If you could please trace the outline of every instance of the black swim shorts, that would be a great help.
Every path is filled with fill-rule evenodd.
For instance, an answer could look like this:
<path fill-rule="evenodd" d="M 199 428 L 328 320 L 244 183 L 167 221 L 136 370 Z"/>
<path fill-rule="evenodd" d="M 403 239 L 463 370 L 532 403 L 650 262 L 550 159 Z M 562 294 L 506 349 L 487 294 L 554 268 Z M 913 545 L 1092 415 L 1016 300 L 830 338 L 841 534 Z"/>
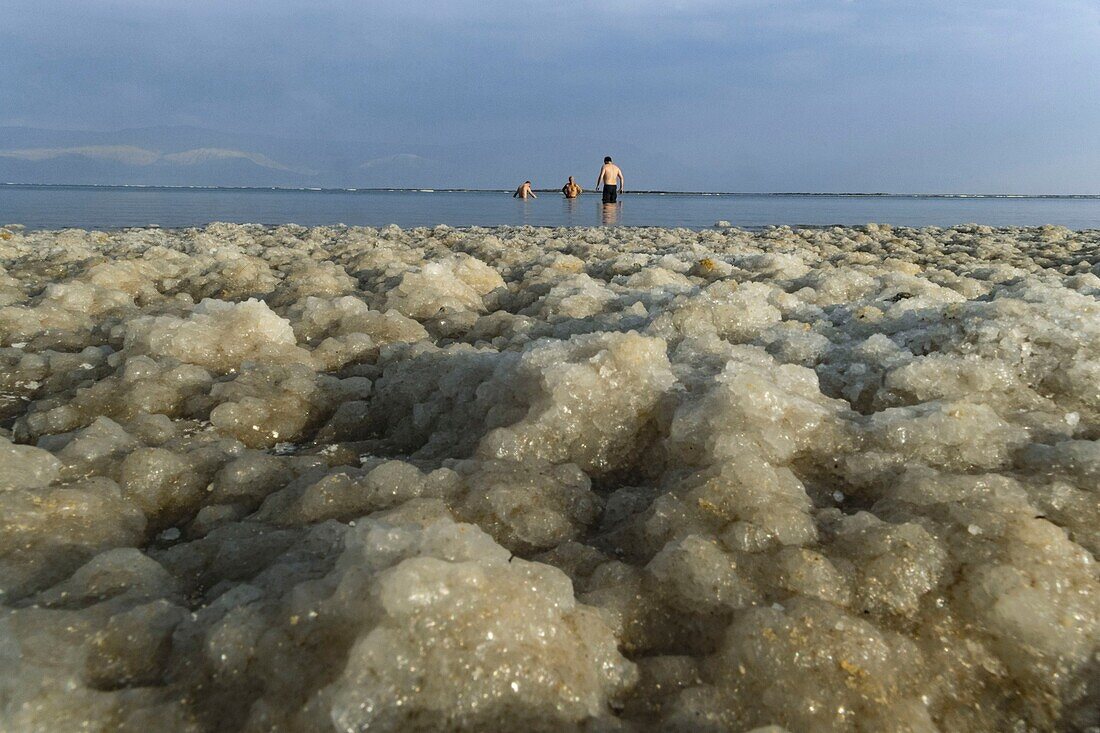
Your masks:
<path fill-rule="evenodd" d="M 603 203 L 616 203 L 618 194 L 618 185 L 610 185 L 604 184 L 603 189 Z"/>

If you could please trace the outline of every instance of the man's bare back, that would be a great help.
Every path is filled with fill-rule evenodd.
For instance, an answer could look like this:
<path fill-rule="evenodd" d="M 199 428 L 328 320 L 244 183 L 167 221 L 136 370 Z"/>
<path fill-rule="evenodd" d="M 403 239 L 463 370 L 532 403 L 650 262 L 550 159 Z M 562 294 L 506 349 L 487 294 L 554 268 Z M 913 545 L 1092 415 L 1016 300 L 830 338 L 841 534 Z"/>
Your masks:
<path fill-rule="evenodd" d="M 603 203 L 616 203 L 618 194 L 622 192 L 625 182 L 621 169 L 615 165 L 610 157 L 605 157 L 596 185 L 597 190 L 603 185 Z"/>
<path fill-rule="evenodd" d="M 622 177 L 622 173 L 619 167 L 613 163 L 605 163 L 602 168 L 600 174 L 600 181 L 605 185 L 619 185 L 619 181 Z"/>

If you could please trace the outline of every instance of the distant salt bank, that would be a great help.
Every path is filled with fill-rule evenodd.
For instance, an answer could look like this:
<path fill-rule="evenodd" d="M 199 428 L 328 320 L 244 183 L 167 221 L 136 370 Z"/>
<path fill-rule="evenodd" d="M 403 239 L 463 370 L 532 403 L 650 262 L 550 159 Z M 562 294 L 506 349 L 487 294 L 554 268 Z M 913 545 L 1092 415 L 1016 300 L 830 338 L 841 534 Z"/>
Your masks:
<path fill-rule="evenodd" d="M 0 226 L 0 605 L 0 649 L 20 650 L 6 677 L 4 730 L 110 728 L 131 720 L 144 729 L 482 729 L 609 727 L 688 730 L 704 717 L 736 730 L 775 724 L 791 730 L 1085 729 L 1095 708 L 1089 684 L 1100 639 L 1100 587 L 1092 560 L 1100 550 L 1100 398 L 1100 231 L 1036 228 L 773 227 L 756 232 L 720 225 L 701 228 L 388 227 L 213 225 L 204 228 L 36 231 Z"/>

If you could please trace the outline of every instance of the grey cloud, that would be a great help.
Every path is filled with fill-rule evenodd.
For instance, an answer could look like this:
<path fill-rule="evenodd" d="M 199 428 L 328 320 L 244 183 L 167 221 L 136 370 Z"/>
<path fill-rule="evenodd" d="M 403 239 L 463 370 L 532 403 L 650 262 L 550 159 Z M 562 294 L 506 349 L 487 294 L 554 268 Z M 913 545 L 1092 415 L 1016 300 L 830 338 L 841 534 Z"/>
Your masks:
<path fill-rule="evenodd" d="M 1100 9 L 1092 2 L 1037 3 L 1014 0 L 909 3 L 898 0 L 796 0 L 779 4 L 762 0 L 511 2 L 308 2 L 301 0 L 252 3 L 16 0 L 0 26 L 0 97 L 18 102 L 0 108 L 0 124 L 105 129 L 186 123 L 241 133 L 380 142 L 413 151 L 424 145 L 485 144 L 518 134 L 547 137 L 577 130 L 619 138 L 707 173 L 698 185 L 731 189 L 875 189 L 1100 190 L 1100 153 L 1093 139 L 1100 122 Z M 1052 170 L 1052 159 L 1068 161 Z"/>

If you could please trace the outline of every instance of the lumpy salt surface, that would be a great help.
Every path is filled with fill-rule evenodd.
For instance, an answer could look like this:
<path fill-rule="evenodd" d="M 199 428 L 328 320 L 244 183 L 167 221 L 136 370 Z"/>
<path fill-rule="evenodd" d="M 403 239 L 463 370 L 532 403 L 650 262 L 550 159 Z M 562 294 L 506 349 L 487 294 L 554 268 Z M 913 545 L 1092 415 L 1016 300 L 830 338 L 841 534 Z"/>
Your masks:
<path fill-rule="evenodd" d="M 777 731 L 1098 731 L 1100 712 L 1100 230 L 878 227 L 801 230 L 370 228 L 212 225 L 202 229 L 34 232 L 0 227 L 0 731 Z"/>

